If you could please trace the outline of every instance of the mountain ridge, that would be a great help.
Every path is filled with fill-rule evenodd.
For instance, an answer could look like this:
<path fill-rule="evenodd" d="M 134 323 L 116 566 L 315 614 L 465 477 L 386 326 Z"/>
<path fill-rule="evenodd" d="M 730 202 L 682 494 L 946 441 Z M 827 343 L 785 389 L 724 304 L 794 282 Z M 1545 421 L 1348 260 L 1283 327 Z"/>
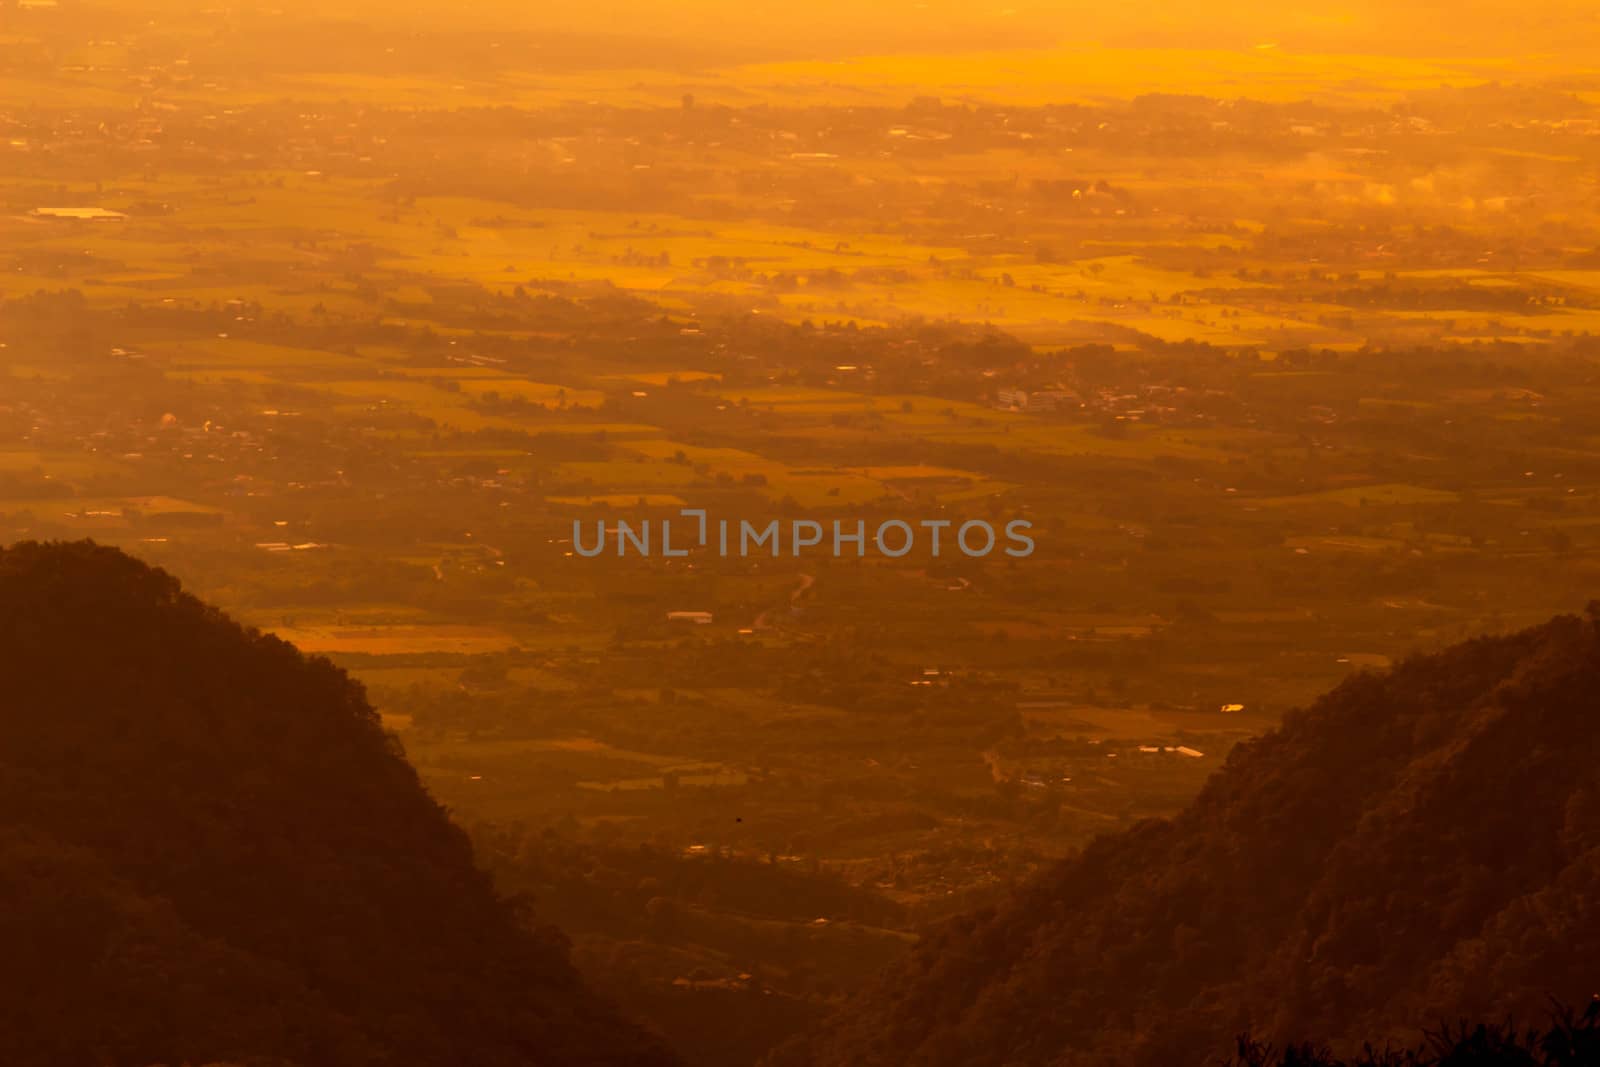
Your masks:
<path fill-rule="evenodd" d="M 107 547 L 78 543 L 15 545 L 0 557 L 0 877 L 15 945 L 8 984 L 28 992 L 0 1006 L 0 1060 L 21 1065 L 236 1061 L 306 1064 L 671 1064 L 671 1055 L 583 988 L 558 933 L 528 930 L 475 866 L 467 837 L 427 793 L 353 680 L 326 660 L 307 657 L 275 637 L 248 630 L 183 591 L 174 578 Z"/>
<path fill-rule="evenodd" d="M 1593 607 L 1588 618 L 1565 616 L 1513 635 L 1483 638 L 1402 663 L 1384 674 L 1357 674 L 1265 736 L 1241 744 L 1183 814 L 1098 840 L 1000 908 L 946 925 L 823 1034 L 804 1039 L 772 1057 L 782 1064 L 1181 1064 L 1225 1053 L 1235 1034 L 1253 1032 L 1278 1041 L 1325 1040 L 1348 1050 L 1369 1039 L 1408 1041 L 1442 1018 L 1539 1017 L 1550 997 L 1579 1003 L 1600 987 L 1591 961 L 1600 957 L 1600 786 L 1596 771 L 1600 748 L 1600 641 Z"/>

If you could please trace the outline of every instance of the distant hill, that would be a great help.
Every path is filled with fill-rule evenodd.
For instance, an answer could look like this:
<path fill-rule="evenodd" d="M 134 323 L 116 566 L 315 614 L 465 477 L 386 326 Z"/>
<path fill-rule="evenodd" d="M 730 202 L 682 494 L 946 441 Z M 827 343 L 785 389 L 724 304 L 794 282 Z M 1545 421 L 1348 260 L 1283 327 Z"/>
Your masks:
<path fill-rule="evenodd" d="M 783 1051 L 777 1061 L 840 1067 L 1124 1064 L 1175 1067 L 1227 1055 L 1241 1032 L 1281 1043 L 1309 1039 L 1348 1052 L 1364 1041 L 1414 1043 L 1423 1029 L 1460 1018 L 1542 1023 L 1553 998 L 1579 1006 L 1600 990 L 1600 637 L 1593 608 L 1589 618 L 1564 617 L 1512 636 L 1479 639 L 1405 663 L 1386 673 L 1356 675 L 1268 735 L 1239 747 L 1183 814 L 1101 839 L 997 910 L 953 923 L 925 940 L 910 958 L 826 1030 Z M 1464 1057 L 1458 1062 L 1529 1063 L 1545 1061 Z"/>
<path fill-rule="evenodd" d="M 673 1058 L 581 987 L 559 935 L 531 933 L 474 867 L 469 845 L 385 735 L 358 685 L 326 661 L 309 659 L 278 639 L 247 630 L 182 591 L 172 576 L 91 543 L 29 544 L 0 551 L 0 990 L 0 1061 L 9 1067 L 228 1062 L 282 1065 L 666 1065 Z"/>

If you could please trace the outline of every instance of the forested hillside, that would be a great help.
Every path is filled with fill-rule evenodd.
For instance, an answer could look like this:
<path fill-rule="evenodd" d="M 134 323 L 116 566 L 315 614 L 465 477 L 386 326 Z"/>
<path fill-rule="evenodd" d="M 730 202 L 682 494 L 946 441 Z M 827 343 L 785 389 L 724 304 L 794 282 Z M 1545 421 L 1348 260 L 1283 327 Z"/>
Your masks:
<path fill-rule="evenodd" d="M 1186 1064 L 1228 1054 L 1240 1032 L 1281 1043 L 1313 1040 L 1350 1054 L 1363 1043 L 1412 1045 L 1426 1029 L 1454 1019 L 1543 1021 L 1552 1001 L 1585 1004 L 1600 987 L 1600 642 L 1594 609 L 1588 618 L 1563 617 L 1514 635 L 1474 640 L 1383 672 L 1355 676 L 1266 736 L 1240 746 L 1183 814 L 1101 839 L 1005 905 L 942 928 L 829 1031 L 786 1049 L 779 1062 L 829 1065 Z"/>
<path fill-rule="evenodd" d="M 175 579 L 111 549 L 87 543 L 20 545 L 0 552 L 0 981 L 0 1062 L 19 1067 L 237 1061 L 331 1067 L 366 1064 L 668 1064 L 672 1058 L 581 987 L 558 934 L 534 932 L 474 867 L 469 844 L 383 732 L 360 687 L 325 660 L 309 659 L 278 639 L 247 631 L 180 590 Z"/>

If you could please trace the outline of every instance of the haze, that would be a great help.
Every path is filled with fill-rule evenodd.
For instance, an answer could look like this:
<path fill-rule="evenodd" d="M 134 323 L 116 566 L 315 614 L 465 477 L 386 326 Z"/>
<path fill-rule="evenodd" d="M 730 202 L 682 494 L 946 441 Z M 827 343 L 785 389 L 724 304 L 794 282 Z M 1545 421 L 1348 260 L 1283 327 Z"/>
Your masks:
<path fill-rule="evenodd" d="M 475 861 L 570 939 L 577 972 L 691 1064 L 888 1062 L 856 1040 L 892 1020 L 927 1055 L 1009 1063 L 1129 1043 L 1157 1063 L 1159 1026 L 1115 1033 L 1119 1006 L 1177 1018 L 1205 1043 L 1260 1024 L 1271 1037 L 1412 1038 L 1431 1013 L 1489 1018 L 1540 999 L 1517 975 L 1557 967 L 1509 906 L 1593 860 L 1579 693 L 1591 623 L 1577 618 L 1600 578 L 1600 14 L 1586 3 L 1111 4 L 818 3 L 110 3 L 103 0 L 0 0 L 0 543 L 94 540 L 168 571 L 211 606 L 349 672 L 383 726 L 338 675 L 224 623 L 127 559 L 84 546 L 18 548 L 0 568 L 57 629 L 15 628 L 57 672 L 39 686 L 62 725 L 19 782 L 84 782 L 74 745 L 109 768 L 102 808 L 140 812 L 154 782 L 220 761 L 182 846 L 216 868 L 178 908 L 199 934 L 258 948 L 315 928 L 303 972 L 383 1050 L 406 1046 L 405 1014 L 356 978 L 430 956 L 379 935 L 346 952 L 331 920 L 278 916 L 230 870 L 302 853 L 348 858 L 346 916 L 421 854 L 434 889 L 473 880 L 465 844 L 409 774 L 474 838 Z M 895 528 L 1029 529 L 1032 553 L 834 548 L 833 532 Z M 778 551 L 632 552 L 620 532 L 690 528 L 683 511 L 787 532 Z M 127 757 L 145 714 L 80 700 L 89 691 L 161 693 L 158 741 Z M 1424 840 L 1449 904 L 1423 905 L 1404 873 L 1357 888 L 1352 869 L 1407 872 Z M 92 851 L 121 835 L 66 798 L 48 832 Z M 1555 710 L 1481 740 L 1513 677 Z M 950 1044 L 918 1009 L 982 987 L 984 1007 Z M 492 942 L 527 918 L 477 889 L 458 919 Z M 344 724 L 348 764 L 272 747 L 318 736 L 323 713 Z M 234 1061 L 261 1048 L 167 1044 L 130 1063 Z M 320 783 L 282 842 L 254 784 L 294 794 Z M 1492 991 L 1463 978 L 1481 936 L 1507 949 Z M 128 855 L 106 869 L 153 900 L 177 892 Z M 1192 915 L 1193 885 L 1231 900 L 1281 884 L 1283 896 Z M 1027 1006 L 1066 973 L 1089 975 L 1059 1015 Z M 210 656 L 212 628 L 249 687 L 182 664 Z M 1531 627 L 1525 633 L 1391 674 L 1408 657 Z M 138 649 L 185 642 L 146 688 Z M 194 917 L 243 894 L 242 933 Z M 1540 827 L 1465 831 L 1439 810 Z M 371 811 L 430 811 L 414 838 Z M 366 820 L 337 830 L 345 774 Z M 1434 930 L 1435 940 L 1400 941 L 1373 915 Z M 92 686 L 73 672 L 75 641 L 105 667 Z M 478 1025 L 460 1013 L 432 1033 L 441 1048 Z M 126 831 L 154 843 L 181 803 Z M 451 943 L 452 974 L 478 975 L 471 945 Z M 565 968 L 566 949 L 540 933 L 540 967 Z M 416 924 L 423 896 L 371 922 Z M 809 522 L 825 547 L 799 552 L 788 533 Z M 1278 917 L 1258 935 L 1232 921 L 1254 909 Z M 1461 804 L 1441 780 L 1488 783 Z M 1523 857 L 1502 880 L 1490 845 Z M 953 942 L 914 940 L 952 918 Z M 276 689 L 272 663 L 306 681 Z"/>

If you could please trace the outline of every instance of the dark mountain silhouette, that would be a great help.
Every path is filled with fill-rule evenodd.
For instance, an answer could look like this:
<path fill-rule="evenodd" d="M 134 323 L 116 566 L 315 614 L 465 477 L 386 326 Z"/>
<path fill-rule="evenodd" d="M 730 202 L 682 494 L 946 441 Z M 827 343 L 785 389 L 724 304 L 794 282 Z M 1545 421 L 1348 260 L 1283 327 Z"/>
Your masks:
<path fill-rule="evenodd" d="M 582 988 L 558 935 L 533 932 L 475 868 L 467 840 L 429 796 L 380 726 L 360 687 L 334 666 L 241 626 L 180 590 L 175 580 L 110 548 L 77 544 L 23 544 L 0 552 L 0 1061 L 12 1067 L 227 1062 L 328 1067 L 355 1065 L 669 1064 L 671 1057 Z"/>
<path fill-rule="evenodd" d="M 1355 676 L 1268 735 L 1238 747 L 1185 813 L 1101 839 L 996 910 L 954 922 L 933 935 L 831 1027 L 782 1051 L 775 1060 L 832 1067 L 1131 1064 L 1170 1067 L 1227 1057 L 1241 1032 L 1282 1046 L 1308 1040 L 1351 1054 L 1365 1041 L 1415 1046 L 1423 1030 L 1460 1018 L 1537 1023 L 1547 1018 L 1552 1000 L 1585 1005 L 1600 988 L 1600 639 L 1593 607 L 1588 618 L 1562 617 L 1515 635 L 1474 640 L 1383 673 Z M 1595 1059 L 1475 1058 L 1465 1052 L 1448 1063 L 1589 1063 Z"/>

